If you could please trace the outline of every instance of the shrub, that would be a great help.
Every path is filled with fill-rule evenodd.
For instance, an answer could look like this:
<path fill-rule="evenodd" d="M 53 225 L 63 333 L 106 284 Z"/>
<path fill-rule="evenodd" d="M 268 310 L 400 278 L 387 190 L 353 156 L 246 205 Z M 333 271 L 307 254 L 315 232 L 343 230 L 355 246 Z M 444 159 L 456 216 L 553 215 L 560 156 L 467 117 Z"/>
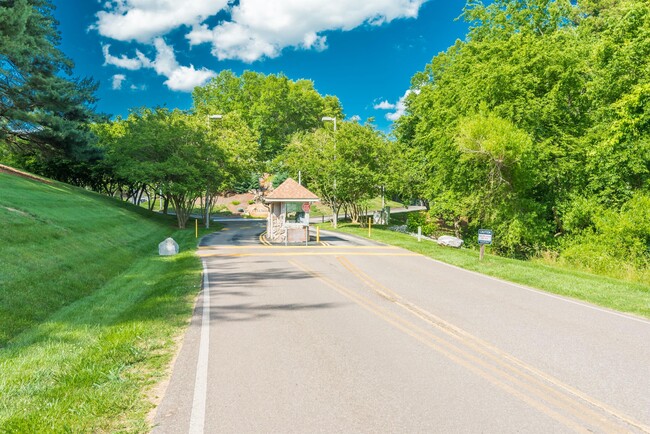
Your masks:
<path fill-rule="evenodd" d="M 233 206 L 234 205 L 236 206 L 239 205 L 241 202 L 237 200 L 235 200 L 231 202 Z"/>
<path fill-rule="evenodd" d="M 286 172 L 279 172 L 274 174 L 272 180 L 272 184 L 273 188 L 276 188 L 286 180 L 289 176 L 290 175 Z"/>
<path fill-rule="evenodd" d="M 422 227 L 422 234 L 426 236 L 430 236 L 434 234 L 438 228 L 438 225 L 436 221 L 432 219 L 429 213 L 425 211 L 420 211 L 418 212 L 413 212 L 408 214 L 406 225 L 408 231 L 414 233 L 418 231 L 418 227 Z"/>
<path fill-rule="evenodd" d="M 581 221 L 582 225 L 570 226 L 568 233 L 560 242 L 561 251 L 558 262 L 573 266 L 577 266 L 588 271 L 620 278 L 633 279 L 639 279 L 647 276 L 650 265 L 650 220 L 647 216 L 650 208 L 650 194 L 637 193 L 618 210 L 600 208 L 599 213 L 592 213 L 589 217 L 589 224 L 584 224 L 587 219 Z M 568 209 L 568 215 L 573 217 L 577 212 L 574 207 Z"/>
<path fill-rule="evenodd" d="M 237 193 L 246 193 L 252 190 L 256 190 L 260 189 L 260 174 L 256 173 L 251 173 L 245 178 L 239 182 L 235 185 L 234 190 Z"/>

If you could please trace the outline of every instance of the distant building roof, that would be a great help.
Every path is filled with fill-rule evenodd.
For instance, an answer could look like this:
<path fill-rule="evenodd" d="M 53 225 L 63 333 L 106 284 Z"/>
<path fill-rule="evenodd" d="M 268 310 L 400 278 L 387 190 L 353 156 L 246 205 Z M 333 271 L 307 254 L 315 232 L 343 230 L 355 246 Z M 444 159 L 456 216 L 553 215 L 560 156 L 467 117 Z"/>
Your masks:
<path fill-rule="evenodd" d="M 315 202 L 319 200 L 317 196 L 299 184 L 295 180 L 288 178 L 271 193 L 265 197 L 265 201 L 270 202 Z"/>

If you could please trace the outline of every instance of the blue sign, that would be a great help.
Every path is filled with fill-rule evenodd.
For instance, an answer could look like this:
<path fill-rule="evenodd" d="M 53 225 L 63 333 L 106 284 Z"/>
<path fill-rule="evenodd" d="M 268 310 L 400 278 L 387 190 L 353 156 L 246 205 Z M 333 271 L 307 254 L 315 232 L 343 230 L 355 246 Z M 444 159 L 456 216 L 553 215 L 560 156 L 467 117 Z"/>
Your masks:
<path fill-rule="evenodd" d="M 486 229 L 479 229 L 478 232 L 478 242 L 479 244 L 483 244 L 490 245 L 492 242 L 492 230 Z"/>

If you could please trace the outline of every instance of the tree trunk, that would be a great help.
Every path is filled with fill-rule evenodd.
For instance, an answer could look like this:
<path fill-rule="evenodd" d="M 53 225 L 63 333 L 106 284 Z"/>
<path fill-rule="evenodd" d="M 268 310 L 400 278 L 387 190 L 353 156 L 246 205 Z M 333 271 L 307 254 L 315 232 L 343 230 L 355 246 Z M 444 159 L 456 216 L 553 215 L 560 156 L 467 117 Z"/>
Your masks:
<path fill-rule="evenodd" d="M 138 207 L 140 205 L 142 197 L 146 189 L 146 184 L 144 184 L 136 191 L 135 198 L 135 203 Z"/>
<path fill-rule="evenodd" d="M 148 187 L 147 188 L 147 195 L 149 199 L 148 206 L 149 211 L 153 211 L 155 205 L 158 198 L 157 190 L 150 186 Z"/>
<path fill-rule="evenodd" d="M 175 210 L 179 229 L 186 229 L 186 224 L 190 216 L 191 209 L 197 198 L 196 196 L 189 197 L 184 194 L 176 194 L 178 195 L 171 194 L 170 198 Z"/>
<path fill-rule="evenodd" d="M 164 195 L 163 198 L 164 198 L 163 203 L 163 213 L 164 215 L 168 215 L 169 207 L 169 199 L 168 195 Z"/>
<path fill-rule="evenodd" d="M 357 204 L 353 203 L 349 205 L 350 217 L 351 223 L 355 224 L 359 223 L 359 220 L 361 211 L 360 207 Z"/>
<path fill-rule="evenodd" d="M 338 214 L 340 207 L 340 206 L 336 201 L 332 201 L 331 208 L 332 206 L 332 226 L 335 228 L 339 227 L 338 226 Z"/>
<path fill-rule="evenodd" d="M 205 206 L 203 211 L 205 222 L 205 227 L 208 228 L 210 227 L 211 208 L 215 200 L 216 195 L 212 195 L 207 190 L 206 193 Z"/>

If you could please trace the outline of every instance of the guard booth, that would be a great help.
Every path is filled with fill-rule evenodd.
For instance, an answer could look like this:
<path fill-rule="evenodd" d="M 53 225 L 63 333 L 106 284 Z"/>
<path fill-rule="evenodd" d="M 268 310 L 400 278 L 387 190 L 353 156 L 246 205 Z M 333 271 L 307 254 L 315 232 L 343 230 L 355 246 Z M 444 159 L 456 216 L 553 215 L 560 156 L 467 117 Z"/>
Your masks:
<path fill-rule="evenodd" d="M 269 205 L 270 211 L 267 220 L 267 227 L 266 236 L 269 241 L 275 243 L 306 243 L 309 239 L 309 216 L 312 203 L 319 201 L 318 197 L 292 179 L 288 178 L 270 194 L 263 199 Z"/>

